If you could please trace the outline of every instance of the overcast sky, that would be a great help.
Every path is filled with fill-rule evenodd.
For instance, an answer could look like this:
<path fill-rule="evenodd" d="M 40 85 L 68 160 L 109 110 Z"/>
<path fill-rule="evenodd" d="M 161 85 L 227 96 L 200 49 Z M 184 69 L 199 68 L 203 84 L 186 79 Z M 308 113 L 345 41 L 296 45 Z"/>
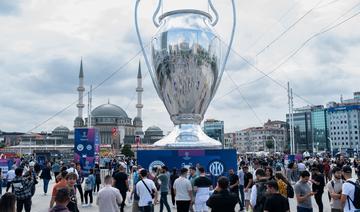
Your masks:
<path fill-rule="evenodd" d="M 80 59 L 83 57 L 86 91 L 91 84 L 95 86 L 129 61 L 131 62 L 120 70 L 93 93 L 93 107 L 109 102 L 121 106 L 132 119 L 136 114 L 136 101 L 135 94 L 137 66 L 141 59 L 144 79 L 143 108 L 144 129 L 152 125 L 157 125 L 166 132 L 172 129 L 172 124 L 165 108 L 156 94 L 144 63 L 135 34 L 134 21 L 134 1 L 126 0 L 25 0 L 0 0 L 0 74 L 1 78 L 0 101 L 0 130 L 27 132 L 50 117 L 76 101 Z M 277 0 L 247 1 L 236 1 L 237 13 L 237 27 L 233 48 L 236 52 L 231 54 L 220 86 L 204 117 L 225 120 L 225 131 L 229 132 L 253 126 L 259 126 L 268 119 L 283 120 L 288 109 L 286 90 L 279 85 L 286 86 L 287 80 L 292 84 L 294 92 L 307 101 L 295 97 L 293 106 L 298 107 L 310 104 L 325 104 L 330 101 L 339 101 L 341 93 L 346 98 L 351 98 L 354 91 L 360 91 L 360 14 L 329 31 L 309 40 L 303 48 L 270 75 L 273 80 L 263 76 L 259 71 L 269 73 L 312 36 L 328 27 L 341 22 L 360 11 L 359 1 L 351 0 L 325 0 L 321 1 L 305 0 Z M 230 0 L 213 0 L 220 16 L 216 30 L 226 41 L 229 37 L 231 18 Z M 140 24 L 146 43 L 150 40 L 156 29 L 152 24 L 151 19 L 156 1 L 147 0 L 140 4 Z M 50 131 L 61 124 L 71 128 L 78 111 L 74 105 L 32 131 Z M 206 1 L 174 0 L 164 0 L 162 12 L 182 8 L 192 8 L 209 11 Z M 257 70 L 245 62 L 242 57 L 259 69 Z M 239 91 L 234 83 L 228 76 L 239 86 Z"/>

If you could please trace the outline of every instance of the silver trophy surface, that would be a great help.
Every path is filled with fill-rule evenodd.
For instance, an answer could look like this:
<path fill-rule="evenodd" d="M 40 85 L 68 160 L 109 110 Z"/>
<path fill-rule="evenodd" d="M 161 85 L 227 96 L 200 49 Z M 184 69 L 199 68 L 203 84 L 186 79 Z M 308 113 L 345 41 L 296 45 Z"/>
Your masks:
<path fill-rule="evenodd" d="M 199 10 L 189 9 L 172 11 L 165 13 L 157 18 L 157 14 L 161 4 L 161 0 L 159 0 L 157 8 L 153 17 L 153 22 L 158 29 L 156 34 L 152 37 L 150 47 L 150 55 L 146 53 L 139 30 L 138 23 L 138 6 L 141 0 L 137 0 L 135 7 L 135 22 L 138 39 L 155 88 L 170 115 L 170 117 L 175 126 L 173 131 L 162 139 L 154 143 L 155 147 L 172 148 L 221 148 L 222 144 L 220 142 L 209 137 L 202 131 L 200 124 L 209 105 L 215 94 L 220 82 L 231 47 L 234 35 L 236 20 L 236 14 L 234 0 L 232 0 L 233 20 L 232 30 L 229 44 L 224 56 L 221 55 L 221 41 L 213 28 L 218 23 L 218 15 L 210 0 L 209 4 L 212 10 L 215 15 L 215 19 L 208 13 Z"/>

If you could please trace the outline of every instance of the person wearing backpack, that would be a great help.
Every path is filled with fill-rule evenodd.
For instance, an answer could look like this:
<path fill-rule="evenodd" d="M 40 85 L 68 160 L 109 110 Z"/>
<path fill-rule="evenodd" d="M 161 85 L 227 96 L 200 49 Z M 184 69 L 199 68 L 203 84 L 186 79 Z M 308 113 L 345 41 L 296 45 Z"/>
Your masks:
<path fill-rule="evenodd" d="M 340 201 L 342 191 L 343 179 L 342 181 L 341 169 L 337 167 L 335 167 L 332 169 L 332 173 L 334 177 L 334 178 L 328 182 L 326 186 L 329 193 L 329 197 L 331 209 L 331 212 L 342 212 L 343 210 L 343 208 Z"/>
<path fill-rule="evenodd" d="M 85 200 L 85 206 L 91 206 L 91 205 L 93 202 L 93 197 L 92 193 L 95 186 L 95 181 L 94 170 L 92 169 L 90 169 L 90 173 L 88 177 L 86 178 L 85 182 L 85 186 L 84 188 L 85 192 L 84 196 Z M 88 202 L 88 195 L 90 199 L 89 205 Z"/>
<path fill-rule="evenodd" d="M 264 169 L 258 168 L 255 173 L 256 179 L 257 180 L 255 184 L 252 188 L 251 192 L 250 203 L 253 209 L 253 212 L 263 212 L 264 210 L 264 205 L 266 198 L 266 192 L 267 186 L 266 188 L 267 178 Z"/>
<path fill-rule="evenodd" d="M 360 185 L 356 183 L 356 179 L 352 178 L 352 168 L 349 166 L 343 166 L 342 170 L 342 174 L 345 180 L 345 181 L 342 187 L 342 193 L 341 198 L 340 200 L 344 208 L 344 212 L 353 212 L 360 211 Z"/>

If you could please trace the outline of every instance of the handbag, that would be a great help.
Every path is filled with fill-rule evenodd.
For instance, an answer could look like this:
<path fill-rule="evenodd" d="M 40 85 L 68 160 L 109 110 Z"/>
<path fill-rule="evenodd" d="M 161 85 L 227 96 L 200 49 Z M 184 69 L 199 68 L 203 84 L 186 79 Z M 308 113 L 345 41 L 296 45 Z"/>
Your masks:
<path fill-rule="evenodd" d="M 145 186 L 148 191 L 151 195 L 151 196 L 153 200 L 155 198 L 155 194 L 152 192 L 150 190 L 146 184 L 143 180 L 141 180 L 142 182 Z"/>

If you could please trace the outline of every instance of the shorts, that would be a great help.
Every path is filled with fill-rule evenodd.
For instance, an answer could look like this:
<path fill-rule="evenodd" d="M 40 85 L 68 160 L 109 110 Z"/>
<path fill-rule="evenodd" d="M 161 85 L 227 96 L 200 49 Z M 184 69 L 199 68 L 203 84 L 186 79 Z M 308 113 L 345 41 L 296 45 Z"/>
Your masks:
<path fill-rule="evenodd" d="M 244 194 L 245 198 L 244 196 L 245 201 L 248 200 L 248 202 L 251 198 L 251 189 L 250 189 L 246 192 L 244 192 L 245 196 Z"/>

